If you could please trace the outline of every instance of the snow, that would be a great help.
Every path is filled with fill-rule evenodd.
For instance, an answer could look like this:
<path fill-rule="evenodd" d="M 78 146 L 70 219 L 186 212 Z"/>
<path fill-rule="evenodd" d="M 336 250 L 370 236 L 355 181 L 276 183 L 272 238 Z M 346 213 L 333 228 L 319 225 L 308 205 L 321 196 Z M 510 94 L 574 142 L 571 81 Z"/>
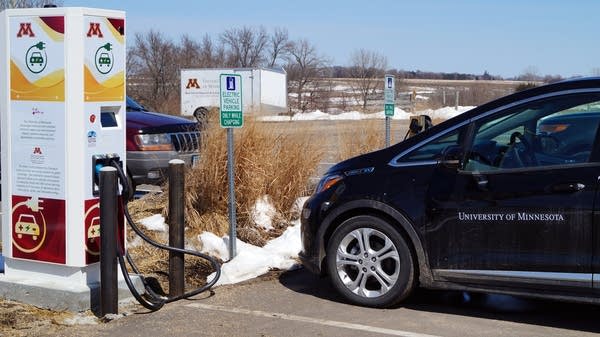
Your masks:
<path fill-rule="evenodd" d="M 290 117 L 288 116 L 267 116 L 259 117 L 259 120 L 269 122 L 311 121 L 320 120 L 354 120 L 377 119 L 385 119 L 385 114 L 383 110 L 376 113 L 364 113 L 356 111 L 343 112 L 338 114 L 330 114 L 317 110 L 303 113 L 297 113 Z M 418 111 L 413 114 L 396 107 L 392 119 L 397 120 L 409 120 L 411 116 L 414 116 L 423 114 L 428 115 L 433 119 L 449 119 L 475 107 L 472 106 L 459 106 L 458 109 L 451 107 L 446 107 L 434 110 L 430 109 Z M 418 99 L 427 99 L 427 97 L 418 97 Z"/>
<path fill-rule="evenodd" d="M 419 112 L 419 114 L 424 114 L 428 115 L 433 119 L 449 119 L 454 117 L 474 108 L 474 106 L 458 106 L 458 110 L 453 107 L 446 107 L 434 110 L 430 109 Z"/>
<path fill-rule="evenodd" d="M 232 284 L 244 281 L 262 275 L 273 269 L 286 270 L 297 268 L 297 257 L 301 249 L 300 220 L 294 220 L 281 236 L 270 241 L 263 247 L 255 246 L 236 239 L 236 256 L 230 260 L 229 255 L 229 236 L 219 237 L 207 231 L 199 235 L 198 239 L 202 244 L 201 252 L 218 258 L 226 262 L 222 265 L 220 278 L 216 285 Z M 264 196 L 257 201 L 255 208 L 269 210 L 261 215 L 265 221 L 268 217 L 271 224 L 271 218 L 275 215 L 274 208 L 270 202 L 268 196 Z M 291 209 L 299 213 L 308 197 L 297 198 Z M 208 277 L 209 281 L 215 276 L 214 272 Z"/>
<path fill-rule="evenodd" d="M 276 211 L 272 204 L 269 201 L 269 197 L 265 195 L 257 201 L 250 211 L 251 217 L 252 219 L 258 226 L 267 231 L 273 229 L 272 222 L 272 218 L 276 215 Z"/>
<path fill-rule="evenodd" d="M 300 228 L 299 220 L 296 220 L 281 236 L 270 241 L 263 247 L 255 246 L 236 239 L 236 256 L 230 260 L 228 251 L 229 237 L 227 236 L 220 238 L 213 234 L 206 232 L 202 233 L 199 237 L 203 244 L 202 252 L 229 261 L 223 264 L 221 268 L 221 276 L 215 285 L 221 285 L 237 283 L 254 278 L 266 273 L 272 269 L 288 270 L 293 268 L 297 265 L 296 257 L 301 249 Z M 215 272 L 207 277 L 210 280 L 215 277 Z"/>
<path fill-rule="evenodd" d="M 165 220 L 163 216 L 159 214 L 156 214 L 149 217 L 142 219 L 140 222 L 146 229 L 154 231 L 165 232 L 167 231 L 167 225 L 165 224 Z"/>

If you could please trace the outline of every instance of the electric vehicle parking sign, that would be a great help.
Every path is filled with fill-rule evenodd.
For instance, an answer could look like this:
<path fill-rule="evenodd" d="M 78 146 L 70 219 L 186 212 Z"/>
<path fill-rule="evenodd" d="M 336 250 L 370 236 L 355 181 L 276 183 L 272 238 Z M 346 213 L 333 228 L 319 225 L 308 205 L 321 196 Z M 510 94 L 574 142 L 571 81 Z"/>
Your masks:
<path fill-rule="evenodd" d="M 220 124 L 222 128 L 241 128 L 243 124 L 242 86 L 241 79 L 241 75 L 237 74 L 220 74 Z"/>

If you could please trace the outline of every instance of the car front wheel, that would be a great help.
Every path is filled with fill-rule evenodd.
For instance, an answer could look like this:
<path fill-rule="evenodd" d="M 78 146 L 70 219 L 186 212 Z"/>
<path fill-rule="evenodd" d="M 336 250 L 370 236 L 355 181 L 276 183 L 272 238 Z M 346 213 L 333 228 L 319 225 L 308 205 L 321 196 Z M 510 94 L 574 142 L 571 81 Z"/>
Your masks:
<path fill-rule="evenodd" d="M 404 238 L 392 225 L 380 218 L 372 216 L 363 215 L 353 217 L 343 222 L 333 234 L 328 244 L 326 262 L 333 286 L 347 299 L 351 302 L 360 305 L 374 307 L 388 307 L 398 303 L 407 297 L 413 289 L 415 281 L 414 263 L 411 252 Z"/>

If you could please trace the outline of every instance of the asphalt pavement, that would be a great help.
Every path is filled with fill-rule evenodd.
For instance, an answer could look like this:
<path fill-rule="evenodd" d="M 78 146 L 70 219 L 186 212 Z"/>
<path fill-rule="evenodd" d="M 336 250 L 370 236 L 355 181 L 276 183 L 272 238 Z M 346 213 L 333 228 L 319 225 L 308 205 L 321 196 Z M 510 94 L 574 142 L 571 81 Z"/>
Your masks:
<path fill-rule="evenodd" d="M 144 310 L 110 322 L 92 326 L 86 325 L 66 327 L 57 334 L 63 336 L 245 336 L 397 336 L 417 337 L 440 336 L 473 337 L 494 336 L 596 336 L 600 331 L 600 308 L 596 306 L 524 299 L 509 296 L 472 294 L 456 292 L 419 290 L 397 309 L 374 309 L 355 306 L 344 303 L 329 284 L 327 279 L 319 278 L 301 269 L 258 279 L 241 284 L 216 288 L 212 294 L 201 295 L 194 299 L 170 303 L 158 312 L 150 313 Z"/>

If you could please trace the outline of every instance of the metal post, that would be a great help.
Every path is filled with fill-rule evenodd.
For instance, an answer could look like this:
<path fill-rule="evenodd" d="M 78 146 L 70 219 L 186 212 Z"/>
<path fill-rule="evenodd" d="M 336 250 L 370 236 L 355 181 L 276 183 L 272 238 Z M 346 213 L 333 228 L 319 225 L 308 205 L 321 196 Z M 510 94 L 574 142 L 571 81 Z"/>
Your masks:
<path fill-rule="evenodd" d="M 442 106 L 445 107 L 446 105 L 446 92 L 444 88 L 442 91 L 442 99 L 443 103 Z"/>
<path fill-rule="evenodd" d="M 385 127 L 386 131 L 385 140 L 385 147 L 389 147 L 390 145 L 390 117 L 386 116 L 385 121 Z"/>
<path fill-rule="evenodd" d="M 184 249 L 184 189 L 185 161 L 178 159 L 174 159 L 169 162 L 169 246 Z M 183 253 L 169 251 L 169 293 L 171 297 L 183 295 L 185 286 L 184 277 L 184 269 L 185 262 Z"/>
<path fill-rule="evenodd" d="M 456 110 L 458 110 L 459 100 L 459 91 L 456 91 L 455 109 Z"/>
<path fill-rule="evenodd" d="M 103 316 L 107 314 L 118 314 L 117 271 L 117 220 L 118 209 L 117 204 L 118 195 L 117 180 L 117 170 L 113 167 L 103 167 L 100 171 L 99 181 L 100 197 L 100 228 L 101 246 L 100 257 L 101 279 L 100 291 L 101 301 L 101 313 Z"/>
<path fill-rule="evenodd" d="M 235 196 L 234 173 L 234 144 L 233 129 L 228 127 L 227 132 L 228 154 L 228 165 L 227 167 L 228 171 L 229 191 L 229 216 L 230 220 L 229 237 L 230 240 L 229 245 L 229 260 L 233 259 L 236 255 L 236 240 L 237 236 L 236 229 L 236 207 Z"/>

